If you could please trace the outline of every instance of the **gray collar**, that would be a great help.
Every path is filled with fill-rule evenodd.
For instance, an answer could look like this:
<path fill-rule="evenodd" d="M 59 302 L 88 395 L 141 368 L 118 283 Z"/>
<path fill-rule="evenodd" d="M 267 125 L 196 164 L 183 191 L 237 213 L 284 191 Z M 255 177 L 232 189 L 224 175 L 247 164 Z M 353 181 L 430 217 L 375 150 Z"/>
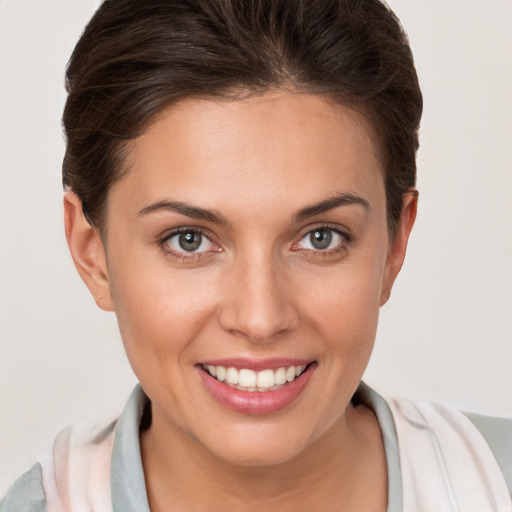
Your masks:
<path fill-rule="evenodd" d="M 403 512 L 403 499 L 402 482 L 399 457 L 398 442 L 395 426 L 390 409 L 384 398 L 362 381 L 352 399 L 353 405 L 363 404 L 372 410 L 375 414 L 378 420 L 382 435 L 385 451 L 388 476 L 388 503 L 387 512 Z"/>
<path fill-rule="evenodd" d="M 139 441 L 139 426 L 145 407 L 150 403 L 139 383 L 130 396 L 126 405 L 118 421 L 115 434 L 111 466 L 111 481 L 112 503 L 113 512 L 150 512 L 146 491 Z"/>

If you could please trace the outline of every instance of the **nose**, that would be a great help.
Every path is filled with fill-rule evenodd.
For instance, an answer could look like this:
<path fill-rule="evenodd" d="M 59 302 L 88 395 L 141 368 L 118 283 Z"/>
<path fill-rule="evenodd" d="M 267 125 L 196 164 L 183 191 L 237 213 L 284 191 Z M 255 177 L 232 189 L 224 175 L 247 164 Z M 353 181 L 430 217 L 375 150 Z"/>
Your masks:
<path fill-rule="evenodd" d="M 292 299 L 292 288 L 291 283 L 282 267 L 276 263 L 274 256 L 261 254 L 241 259 L 228 271 L 224 281 L 224 299 L 221 305 L 219 315 L 219 322 L 222 328 L 238 336 L 244 337 L 254 343 L 263 343 L 272 341 L 296 328 L 299 318 L 298 312 Z"/>

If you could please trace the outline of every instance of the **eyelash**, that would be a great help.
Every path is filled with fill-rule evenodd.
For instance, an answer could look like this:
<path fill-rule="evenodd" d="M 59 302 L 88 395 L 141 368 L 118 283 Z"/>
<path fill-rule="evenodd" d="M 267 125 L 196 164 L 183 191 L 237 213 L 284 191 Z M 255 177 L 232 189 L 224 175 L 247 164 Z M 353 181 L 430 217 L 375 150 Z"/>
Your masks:
<path fill-rule="evenodd" d="M 337 226 L 326 224 L 321 224 L 313 227 L 309 227 L 304 231 L 302 232 L 298 241 L 293 244 L 292 250 L 308 253 L 308 257 L 321 258 L 334 256 L 347 251 L 348 247 L 353 241 L 353 237 L 346 232 L 342 230 Z M 297 248 L 298 244 L 317 231 L 326 231 L 334 233 L 342 238 L 341 243 L 337 246 L 330 249 L 319 249 Z"/>
<path fill-rule="evenodd" d="M 158 242 L 159 247 L 160 246 L 167 256 L 181 262 L 194 262 L 204 258 L 211 257 L 213 253 L 220 252 L 223 250 L 212 240 L 212 236 L 208 234 L 205 230 L 195 227 L 181 227 L 166 233 Z M 169 241 L 174 237 L 176 237 L 185 233 L 199 234 L 203 239 L 201 242 L 202 244 L 205 238 L 210 243 L 216 247 L 216 249 L 212 251 L 193 252 L 193 251 L 188 252 L 184 250 L 183 252 L 178 252 L 169 246 Z"/>
<path fill-rule="evenodd" d="M 211 257 L 215 253 L 222 252 L 222 248 L 217 245 L 212 239 L 213 237 L 207 232 L 201 228 L 187 226 L 178 228 L 166 233 L 158 240 L 158 244 L 168 257 L 183 262 L 195 262 L 202 259 Z M 307 257 L 327 257 L 339 254 L 346 251 L 348 246 L 352 241 L 352 236 L 336 227 L 328 224 L 323 224 L 312 227 L 309 227 L 299 235 L 298 240 L 293 243 L 291 250 L 295 252 L 299 252 L 309 253 Z M 188 251 L 178 252 L 172 249 L 169 245 L 170 239 L 185 233 L 190 233 L 199 234 L 217 249 L 199 252 Z M 314 249 L 296 247 L 308 236 L 310 236 L 316 231 L 327 231 L 340 236 L 343 240 L 341 246 L 328 249 Z"/>

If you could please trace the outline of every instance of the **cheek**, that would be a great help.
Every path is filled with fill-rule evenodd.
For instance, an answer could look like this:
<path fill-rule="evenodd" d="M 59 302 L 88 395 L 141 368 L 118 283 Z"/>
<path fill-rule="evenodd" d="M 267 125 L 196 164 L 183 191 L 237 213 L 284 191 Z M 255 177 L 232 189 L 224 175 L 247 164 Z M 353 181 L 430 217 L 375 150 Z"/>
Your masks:
<path fill-rule="evenodd" d="M 361 261 L 357 264 L 348 264 L 337 269 L 329 274 L 325 274 L 314 280 L 316 286 L 305 286 L 296 292 L 296 296 L 302 297 L 301 302 L 303 306 L 303 316 L 307 317 L 317 332 L 321 332 L 330 354 L 333 358 L 341 355 L 343 360 L 355 358 L 367 359 L 371 352 L 377 328 L 382 280 L 382 266 L 378 258 L 371 261 Z"/>
<path fill-rule="evenodd" d="M 207 292 L 210 288 L 204 280 L 204 276 L 195 276 L 186 272 L 172 273 L 167 270 L 148 266 L 143 270 L 135 272 L 122 263 L 115 265 L 116 271 L 109 276 L 111 284 L 112 296 L 121 334 L 126 351 L 135 372 L 138 376 L 149 368 L 156 372 L 165 356 L 166 362 L 164 367 L 181 362 L 188 354 L 187 350 L 193 347 L 194 341 L 211 317 L 215 308 L 212 302 L 212 294 Z"/>
<path fill-rule="evenodd" d="M 334 364 L 340 364 L 357 369 L 356 361 L 366 364 L 372 350 L 377 328 L 379 308 L 375 295 L 372 290 L 365 289 L 361 283 L 349 284 L 345 282 L 342 290 L 322 302 L 319 309 L 320 318 L 319 330 L 323 328 L 326 332 L 325 337 L 328 341 L 328 348 Z"/>

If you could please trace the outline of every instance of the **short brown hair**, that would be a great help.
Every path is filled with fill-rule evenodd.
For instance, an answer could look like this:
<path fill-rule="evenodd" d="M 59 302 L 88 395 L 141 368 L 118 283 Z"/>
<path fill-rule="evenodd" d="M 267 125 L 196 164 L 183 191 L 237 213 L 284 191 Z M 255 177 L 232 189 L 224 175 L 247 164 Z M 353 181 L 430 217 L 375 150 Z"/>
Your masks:
<path fill-rule="evenodd" d="M 242 92 L 259 94 L 269 89 L 287 86 L 324 96 L 363 112 L 371 121 L 379 136 L 385 174 L 388 229 L 393 233 L 402 208 L 403 196 L 415 183 L 419 125 L 422 109 L 422 98 L 407 37 L 393 12 L 378 0 L 105 0 L 87 25 L 69 61 L 66 77 L 68 96 L 63 118 L 67 147 L 63 165 L 63 184 L 79 196 L 85 216 L 91 224 L 102 229 L 110 186 L 123 175 L 123 151 L 128 141 L 140 135 L 157 113 L 180 99 L 191 96 L 235 98 Z"/>

